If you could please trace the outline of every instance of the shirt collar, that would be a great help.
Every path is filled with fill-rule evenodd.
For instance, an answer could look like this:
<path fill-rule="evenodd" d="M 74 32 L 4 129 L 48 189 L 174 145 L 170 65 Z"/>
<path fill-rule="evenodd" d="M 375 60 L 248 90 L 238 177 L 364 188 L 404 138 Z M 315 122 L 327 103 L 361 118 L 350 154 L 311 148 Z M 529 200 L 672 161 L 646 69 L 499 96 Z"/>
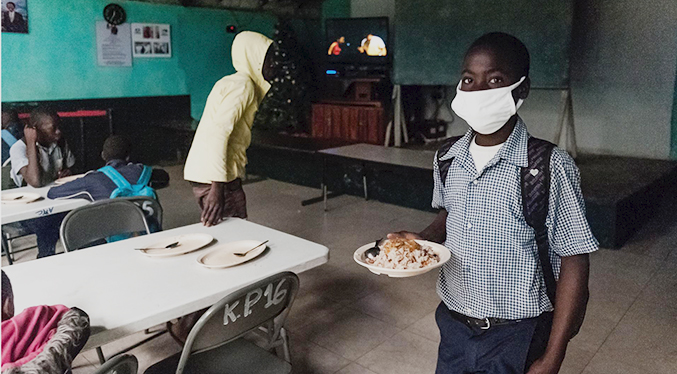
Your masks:
<path fill-rule="evenodd" d="M 527 144 L 529 136 L 526 126 L 519 115 L 515 126 L 512 132 L 497 154 L 497 157 L 505 160 L 517 166 L 522 167 L 528 166 Z M 440 157 L 440 161 L 444 161 L 456 157 L 463 158 L 467 156 L 470 143 L 474 137 L 474 132 L 470 127 L 465 135 L 454 144 L 444 156 Z"/>
<path fill-rule="evenodd" d="M 47 146 L 43 146 L 42 144 L 36 142 L 36 145 L 41 149 L 48 154 L 51 154 L 54 150 L 54 149 L 58 147 L 57 143 L 52 143 Z"/>
<path fill-rule="evenodd" d="M 120 159 L 112 159 L 106 163 L 106 166 L 111 166 L 115 168 L 118 167 L 127 165 L 128 163 L 127 161 Z"/>

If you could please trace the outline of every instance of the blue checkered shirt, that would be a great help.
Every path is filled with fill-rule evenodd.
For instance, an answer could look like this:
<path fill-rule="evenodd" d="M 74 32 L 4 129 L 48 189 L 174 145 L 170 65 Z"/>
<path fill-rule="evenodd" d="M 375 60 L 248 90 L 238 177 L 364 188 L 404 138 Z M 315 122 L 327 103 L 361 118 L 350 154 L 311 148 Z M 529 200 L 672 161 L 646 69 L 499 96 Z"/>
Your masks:
<path fill-rule="evenodd" d="M 516 319 L 535 317 L 553 308 L 547 296 L 544 282 L 538 259 L 538 252 L 534 231 L 525 220 L 522 207 L 520 168 L 528 166 L 527 141 L 530 136 L 523 122 L 519 117 L 515 128 L 502 147 L 479 173 L 476 168 L 468 147 L 474 135 L 471 129 L 441 157 L 442 161 L 453 158 L 444 186 L 441 182 L 436 156 L 434 162 L 434 185 L 432 207 L 447 210 L 445 246 L 452 252 L 451 258 L 441 269 L 436 291 L 449 309 L 476 318 L 490 317 Z M 560 257 L 589 253 L 598 249 L 598 244 L 591 232 L 585 216 L 585 208 L 580 186 L 579 172 L 572 158 L 563 150 L 555 147 L 550 162 L 551 178 L 548 215 L 546 222 L 550 244 L 550 257 L 555 276 L 559 277 L 561 262 Z"/>

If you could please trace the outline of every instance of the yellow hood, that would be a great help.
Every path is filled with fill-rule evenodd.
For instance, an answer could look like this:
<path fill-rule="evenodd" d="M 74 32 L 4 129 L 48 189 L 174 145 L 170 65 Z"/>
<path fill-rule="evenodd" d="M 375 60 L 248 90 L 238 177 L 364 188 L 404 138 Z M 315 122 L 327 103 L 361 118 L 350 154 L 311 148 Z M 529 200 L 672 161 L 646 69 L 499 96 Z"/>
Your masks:
<path fill-rule="evenodd" d="M 262 69 L 266 54 L 269 47 L 272 43 L 272 40 L 261 34 L 250 31 L 243 31 L 236 35 L 233 41 L 231 49 L 232 57 L 232 63 L 236 71 L 247 74 L 253 81 L 256 84 L 258 101 L 262 100 L 267 91 L 270 89 L 270 84 L 263 78 Z"/>

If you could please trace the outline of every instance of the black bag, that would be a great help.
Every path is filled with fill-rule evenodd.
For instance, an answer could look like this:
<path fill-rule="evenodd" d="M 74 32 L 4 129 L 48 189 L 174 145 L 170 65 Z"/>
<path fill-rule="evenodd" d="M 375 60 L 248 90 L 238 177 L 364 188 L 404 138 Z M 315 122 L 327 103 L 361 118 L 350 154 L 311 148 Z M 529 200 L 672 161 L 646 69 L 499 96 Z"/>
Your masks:
<path fill-rule="evenodd" d="M 547 294 L 551 304 L 555 305 L 556 282 L 549 256 L 549 242 L 546 221 L 548 212 L 550 180 L 550 160 L 554 144 L 542 139 L 532 137 L 528 138 L 528 166 L 520 169 L 522 202 L 523 213 L 526 221 L 535 231 L 535 237 L 538 249 L 538 254 Z M 461 138 L 461 136 L 449 138 L 437 152 L 438 164 L 441 179 L 443 186 L 453 158 L 443 161 L 439 159 Z M 586 299 L 584 308 L 572 330 L 571 338 L 575 336 L 580 329 L 585 315 Z"/>

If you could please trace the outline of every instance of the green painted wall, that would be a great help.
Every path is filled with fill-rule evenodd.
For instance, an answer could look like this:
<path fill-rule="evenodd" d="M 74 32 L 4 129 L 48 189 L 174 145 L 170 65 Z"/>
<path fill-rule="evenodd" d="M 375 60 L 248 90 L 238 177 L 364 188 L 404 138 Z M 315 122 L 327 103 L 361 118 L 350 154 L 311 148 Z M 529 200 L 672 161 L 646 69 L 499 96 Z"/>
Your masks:
<path fill-rule="evenodd" d="M 200 118 L 208 94 L 215 82 L 222 77 L 233 72 L 230 56 L 230 48 L 234 34 L 226 34 L 225 27 L 229 24 L 239 24 L 239 30 L 254 30 L 271 37 L 276 19 L 269 14 L 193 8 L 128 1 L 118 1 L 127 11 L 127 22 L 167 23 L 171 25 L 172 41 L 172 57 L 168 59 L 133 59 L 133 67 L 101 67 L 97 65 L 95 23 L 103 19 L 102 9 L 110 0 L 72 0 L 67 2 L 29 1 L 29 34 L 2 33 L 2 102 L 128 97 L 191 94 L 192 111 L 193 118 Z"/>

